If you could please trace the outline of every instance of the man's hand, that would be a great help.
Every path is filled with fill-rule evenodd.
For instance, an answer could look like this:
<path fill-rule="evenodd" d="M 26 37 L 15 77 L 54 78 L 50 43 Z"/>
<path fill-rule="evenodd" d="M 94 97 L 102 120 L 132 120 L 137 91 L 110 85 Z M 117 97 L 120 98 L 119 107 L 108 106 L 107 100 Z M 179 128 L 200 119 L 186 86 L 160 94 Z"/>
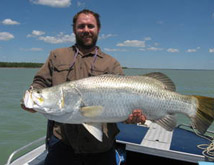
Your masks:
<path fill-rule="evenodd" d="M 21 103 L 21 107 L 22 109 L 32 113 L 35 113 L 36 111 L 32 109 L 28 108 L 26 108 L 24 104 Z"/>
<path fill-rule="evenodd" d="M 144 124 L 146 120 L 146 116 L 144 114 L 143 116 L 142 110 L 138 109 L 134 110 L 133 110 L 132 114 L 129 115 L 129 117 L 125 122 L 125 123 L 130 124 L 134 124 L 139 123 Z"/>

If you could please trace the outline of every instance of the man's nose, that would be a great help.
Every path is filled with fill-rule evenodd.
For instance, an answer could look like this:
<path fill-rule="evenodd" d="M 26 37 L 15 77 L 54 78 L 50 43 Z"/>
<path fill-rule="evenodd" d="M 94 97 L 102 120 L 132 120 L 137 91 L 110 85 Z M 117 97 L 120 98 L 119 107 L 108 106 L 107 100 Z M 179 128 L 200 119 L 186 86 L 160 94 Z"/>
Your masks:
<path fill-rule="evenodd" d="M 86 24 L 83 30 L 85 32 L 89 32 L 89 28 Z"/>

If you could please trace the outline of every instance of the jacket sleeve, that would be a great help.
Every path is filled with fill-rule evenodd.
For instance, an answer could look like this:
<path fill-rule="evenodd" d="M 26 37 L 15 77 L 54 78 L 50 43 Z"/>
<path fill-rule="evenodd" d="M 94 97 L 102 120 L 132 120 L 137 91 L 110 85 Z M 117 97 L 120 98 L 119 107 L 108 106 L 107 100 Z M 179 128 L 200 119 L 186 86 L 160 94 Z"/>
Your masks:
<path fill-rule="evenodd" d="M 51 87 L 52 85 L 52 73 L 53 67 L 51 58 L 52 56 L 52 52 L 51 52 L 47 60 L 36 74 L 34 77 L 33 82 L 31 86 L 33 86 L 35 88 L 42 88 Z"/>

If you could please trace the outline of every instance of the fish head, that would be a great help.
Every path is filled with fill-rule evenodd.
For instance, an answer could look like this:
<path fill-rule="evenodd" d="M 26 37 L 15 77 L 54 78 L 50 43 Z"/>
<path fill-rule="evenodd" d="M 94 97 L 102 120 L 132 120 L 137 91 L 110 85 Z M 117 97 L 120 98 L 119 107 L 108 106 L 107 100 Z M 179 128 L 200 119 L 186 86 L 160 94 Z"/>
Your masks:
<path fill-rule="evenodd" d="M 56 115 L 60 115 L 64 113 L 63 109 L 64 107 L 64 100 L 63 89 L 61 88 L 55 88 L 54 90 L 51 88 L 46 88 L 42 89 L 32 89 L 34 90 L 30 91 L 32 100 L 33 102 L 34 109 L 42 113 L 50 113 Z"/>

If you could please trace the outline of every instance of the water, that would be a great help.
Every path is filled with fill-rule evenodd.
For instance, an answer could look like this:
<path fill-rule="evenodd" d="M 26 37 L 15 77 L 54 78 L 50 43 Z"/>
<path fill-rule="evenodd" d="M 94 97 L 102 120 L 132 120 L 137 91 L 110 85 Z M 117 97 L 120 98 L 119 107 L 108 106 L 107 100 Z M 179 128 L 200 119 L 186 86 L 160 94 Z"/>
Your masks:
<path fill-rule="evenodd" d="M 32 82 L 33 76 L 36 73 L 37 69 L 6 69 L 0 68 L 0 78 L 1 76 L 0 83 L 0 165 L 5 164 L 8 157 L 11 152 L 20 147 L 40 137 L 45 135 L 46 119 L 41 115 L 37 114 L 33 114 L 26 112 L 20 108 L 20 101 L 24 92 L 29 86 Z"/>
<path fill-rule="evenodd" d="M 24 145 L 45 135 L 46 131 L 46 119 L 41 115 L 37 113 L 33 114 L 25 111 L 20 108 L 20 100 L 22 97 L 24 92 L 30 85 L 34 76 L 38 69 L 18 69 L 0 68 L 0 130 L 0 165 L 5 164 L 8 157 L 11 152 Z M 172 70 L 150 69 L 124 69 L 125 74 L 130 75 L 138 75 L 151 72 L 161 72 L 166 74 L 175 82 L 178 92 L 184 94 L 189 94 L 209 96 L 214 96 L 214 71 L 204 70 Z M 189 123 L 188 119 L 182 115 L 178 115 L 178 123 Z M 210 129 L 214 130 L 213 125 Z"/>

